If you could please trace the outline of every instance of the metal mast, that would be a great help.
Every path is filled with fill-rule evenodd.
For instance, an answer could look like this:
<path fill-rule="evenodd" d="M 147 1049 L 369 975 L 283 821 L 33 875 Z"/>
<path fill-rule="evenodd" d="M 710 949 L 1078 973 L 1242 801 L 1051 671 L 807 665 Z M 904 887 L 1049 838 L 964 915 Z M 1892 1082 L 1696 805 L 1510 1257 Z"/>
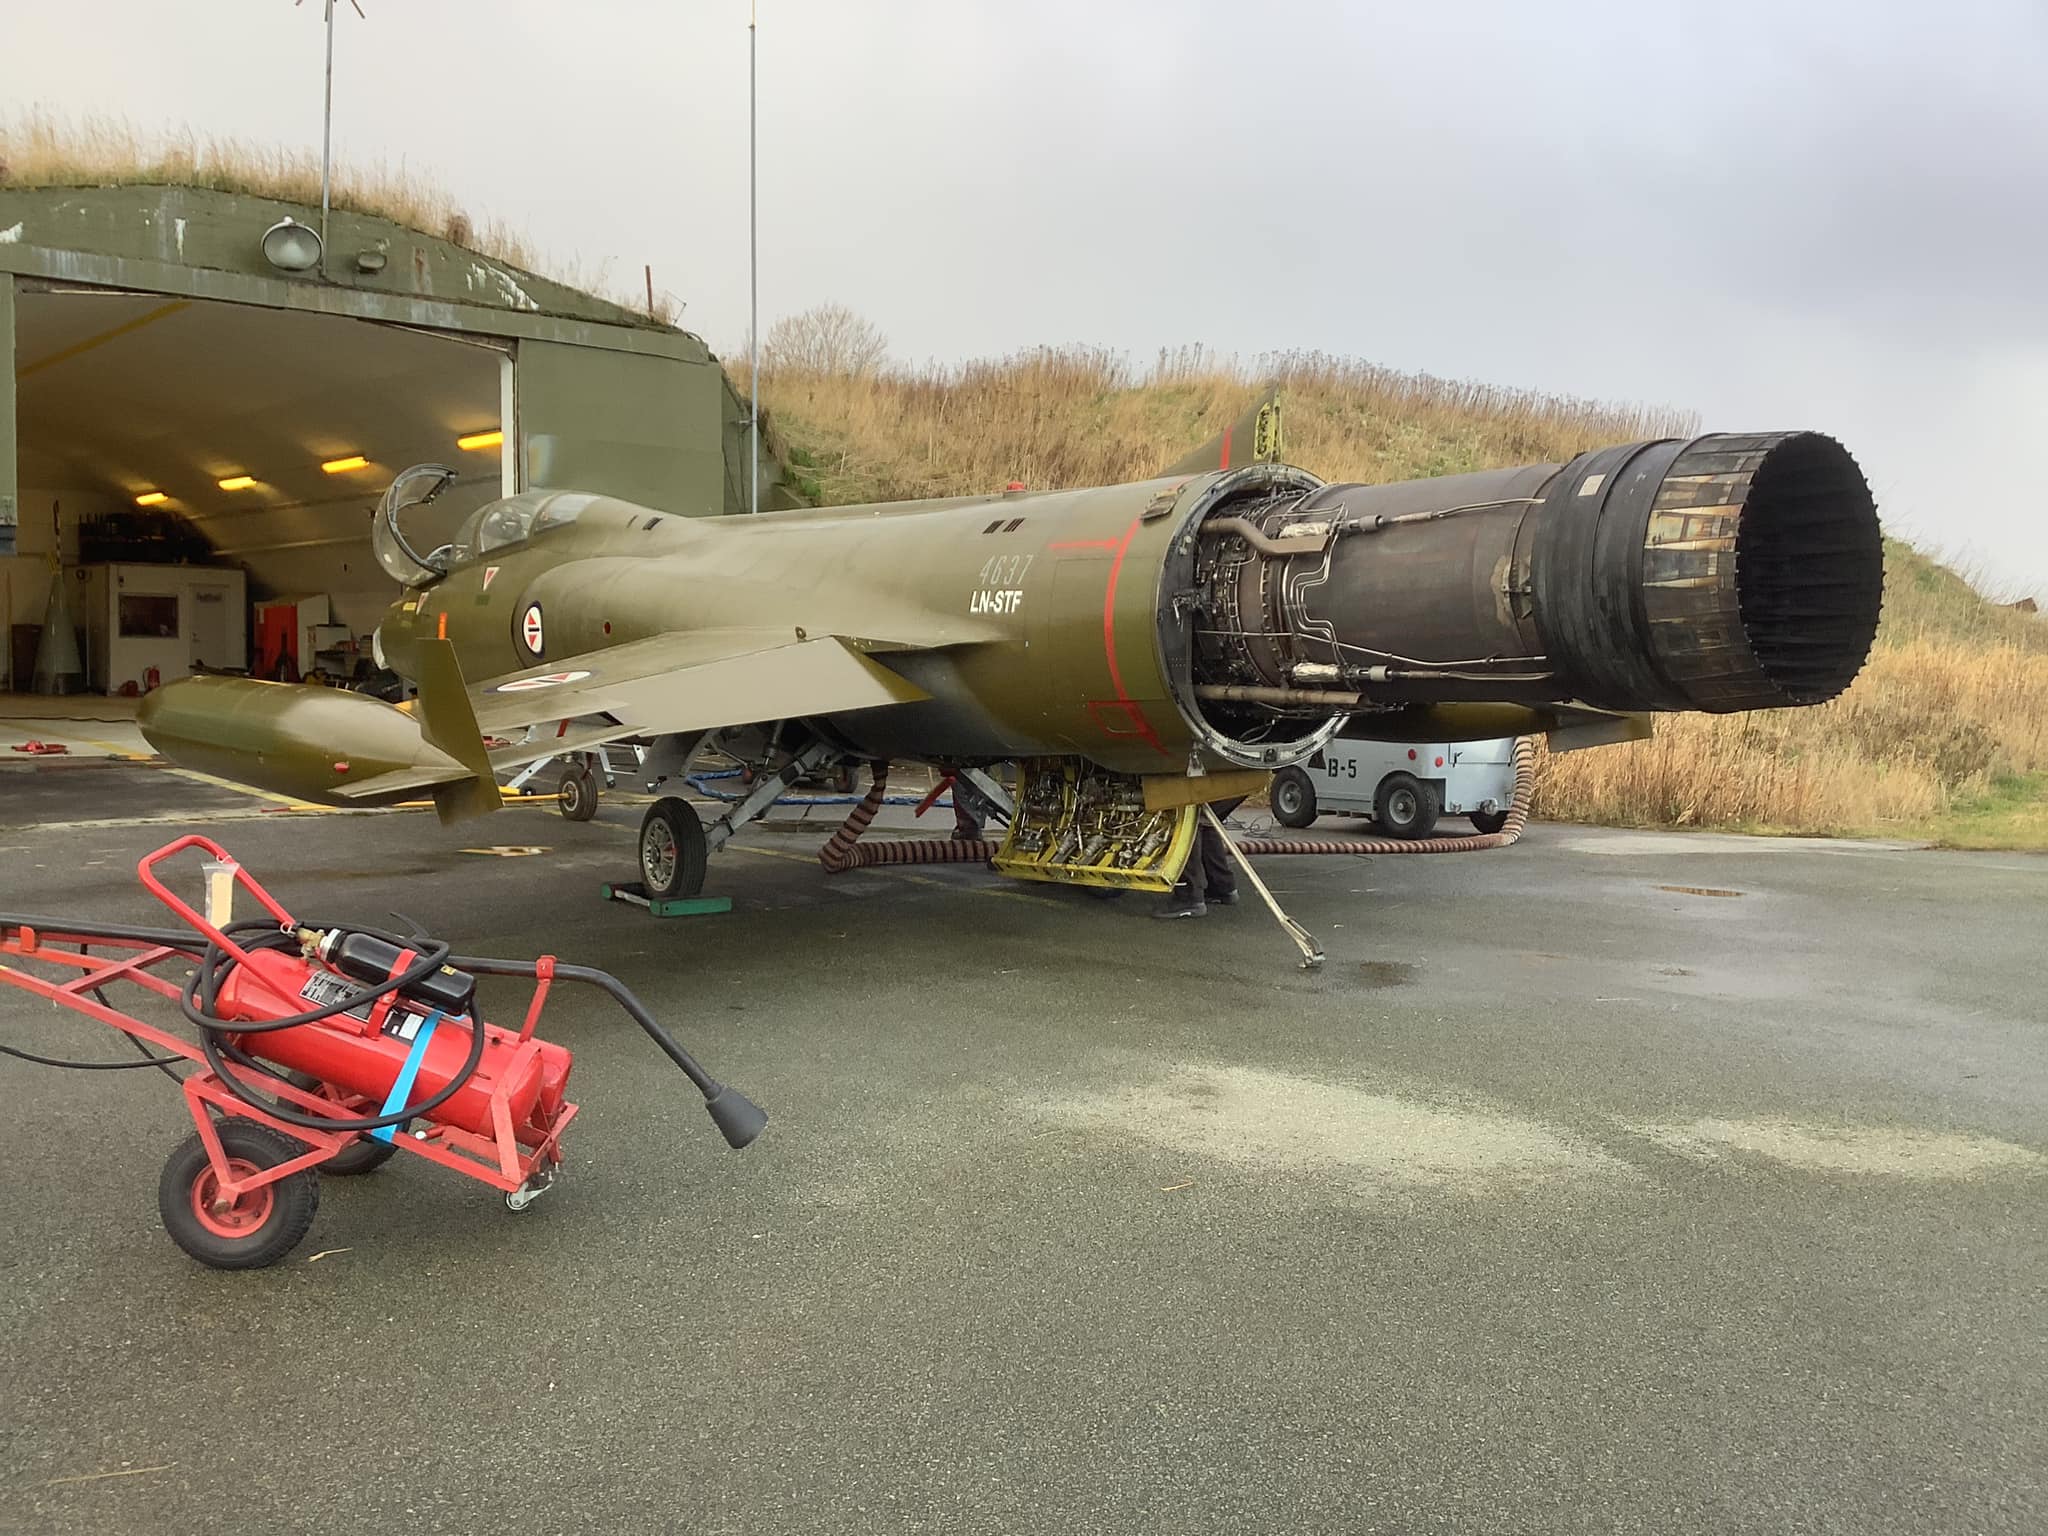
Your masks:
<path fill-rule="evenodd" d="M 758 292 L 757 91 L 757 5 L 750 2 L 749 37 L 749 188 L 750 322 L 749 335 L 750 357 L 750 414 L 749 418 L 750 480 L 749 512 L 756 515 L 759 510 L 759 384 L 760 357 Z"/>

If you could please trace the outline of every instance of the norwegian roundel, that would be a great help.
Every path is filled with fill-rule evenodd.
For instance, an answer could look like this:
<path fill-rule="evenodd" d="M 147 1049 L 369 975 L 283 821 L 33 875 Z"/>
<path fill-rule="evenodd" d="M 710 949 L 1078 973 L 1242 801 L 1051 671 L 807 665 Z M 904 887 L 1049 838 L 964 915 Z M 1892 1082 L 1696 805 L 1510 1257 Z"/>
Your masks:
<path fill-rule="evenodd" d="M 531 603 L 525 609 L 520 621 L 520 637 L 526 649 L 538 659 L 544 652 L 544 631 L 542 609 L 538 603 Z"/>

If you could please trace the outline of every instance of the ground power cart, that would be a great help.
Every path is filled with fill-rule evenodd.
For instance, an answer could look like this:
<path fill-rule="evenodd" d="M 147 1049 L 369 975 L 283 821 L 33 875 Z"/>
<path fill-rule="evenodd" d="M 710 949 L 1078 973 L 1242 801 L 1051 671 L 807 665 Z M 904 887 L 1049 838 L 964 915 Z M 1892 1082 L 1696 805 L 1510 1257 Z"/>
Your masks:
<path fill-rule="evenodd" d="M 1286 768 L 1275 774 L 1270 794 L 1274 816 L 1284 827 L 1306 828 L 1322 814 L 1370 816 L 1388 836 L 1421 839 L 1429 836 L 1442 816 L 1467 816 L 1478 833 L 1495 834 L 1505 827 L 1515 782 L 1515 738 L 1471 742 L 1395 743 L 1337 737 L 1302 766 Z"/>

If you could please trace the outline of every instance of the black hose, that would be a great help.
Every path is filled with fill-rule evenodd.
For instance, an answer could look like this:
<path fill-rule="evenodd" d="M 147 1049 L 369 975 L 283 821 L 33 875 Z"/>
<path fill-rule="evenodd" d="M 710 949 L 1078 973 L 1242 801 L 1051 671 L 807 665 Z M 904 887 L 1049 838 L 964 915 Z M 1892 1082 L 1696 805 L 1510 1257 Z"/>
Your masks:
<path fill-rule="evenodd" d="M 401 1125 L 442 1105 L 464 1087 L 481 1065 L 486 1041 L 481 1021 L 470 1019 L 471 1047 L 463 1065 L 443 1088 L 426 1099 L 374 1117 L 340 1117 L 313 1115 L 285 1103 L 259 1100 L 227 1068 L 227 1060 L 274 1082 L 289 1081 L 221 1036 L 259 1034 L 324 1021 L 411 987 L 449 962 L 450 946 L 444 942 L 399 935 L 356 924 L 345 930 L 382 940 L 400 949 L 415 949 L 421 959 L 388 979 L 361 987 L 324 1006 L 257 1025 L 226 1021 L 215 1012 L 220 984 L 241 963 L 231 954 L 209 941 L 196 969 L 181 988 L 180 1007 L 186 1018 L 199 1028 L 201 1049 L 208 1063 L 236 1097 L 283 1123 L 317 1131 L 358 1133 Z M 269 919 L 252 919 L 229 925 L 226 934 L 254 933 L 248 948 L 290 947 L 296 941 Z"/>
<path fill-rule="evenodd" d="M 448 944 L 353 924 L 346 929 L 418 952 L 420 959 L 393 977 L 349 991 L 330 1004 L 260 1024 L 228 1021 L 216 1012 L 219 987 L 241 962 L 210 939 L 201 944 L 191 932 L 110 924 L 84 925 L 69 919 L 0 912 L 0 928 L 22 928 L 83 939 L 120 940 L 166 948 L 193 958 L 197 965 L 180 990 L 180 1011 L 199 1031 L 202 1055 L 234 1096 L 272 1118 L 309 1130 L 359 1133 L 402 1124 L 447 1102 L 474 1076 L 483 1058 L 486 1037 L 480 1021 L 470 1020 L 471 1048 L 463 1065 L 440 1092 L 388 1114 L 371 1117 L 333 1117 L 308 1114 L 286 1103 L 260 1099 L 226 1068 L 228 1060 L 261 1078 L 288 1084 L 288 1079 L 220 1037 L 228 1035 L 265 1033 L 324 1021 L 413 986 L 448 962 Z M 176 1079 L 167 1064 L 180 1058 L 148 1058 L 134 1062 L 96 1063 L 56 1059 L 0 1045 L 0 1052 L 32 1063 L 81 1070 L 119 1070 L 155 1065 Z M 273 920 L 266 918 L 231 923 L 223 933 L 248 936 L 240 941 L 248 949 L 290 947 L 296 941 Z"/>
<path fill-rule="evenodd" d="M 108 1062 L 96 1061 L 81 1061 L 46 1057 L 5 1045 L 0 1045 L 0 1053 L 30 1063 L 65 1069 L 99 1071 L 128 1070 L 161 1066 L 183 1058 L 172 1057 L 162 1058 L 147 1056 L 143 1059 Z"/>

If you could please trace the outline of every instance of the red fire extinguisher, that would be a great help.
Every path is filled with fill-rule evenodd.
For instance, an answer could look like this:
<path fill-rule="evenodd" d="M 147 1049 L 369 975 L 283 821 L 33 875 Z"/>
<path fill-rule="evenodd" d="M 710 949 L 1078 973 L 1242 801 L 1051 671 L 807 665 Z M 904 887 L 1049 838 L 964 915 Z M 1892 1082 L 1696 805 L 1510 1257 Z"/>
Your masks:
<path fill-rule="evenodd" d="M 144 682 L 144 692 L 153 691 L 161 685 L 161 676 L 159 668 L 151 666 L 145 669 Z"/>

